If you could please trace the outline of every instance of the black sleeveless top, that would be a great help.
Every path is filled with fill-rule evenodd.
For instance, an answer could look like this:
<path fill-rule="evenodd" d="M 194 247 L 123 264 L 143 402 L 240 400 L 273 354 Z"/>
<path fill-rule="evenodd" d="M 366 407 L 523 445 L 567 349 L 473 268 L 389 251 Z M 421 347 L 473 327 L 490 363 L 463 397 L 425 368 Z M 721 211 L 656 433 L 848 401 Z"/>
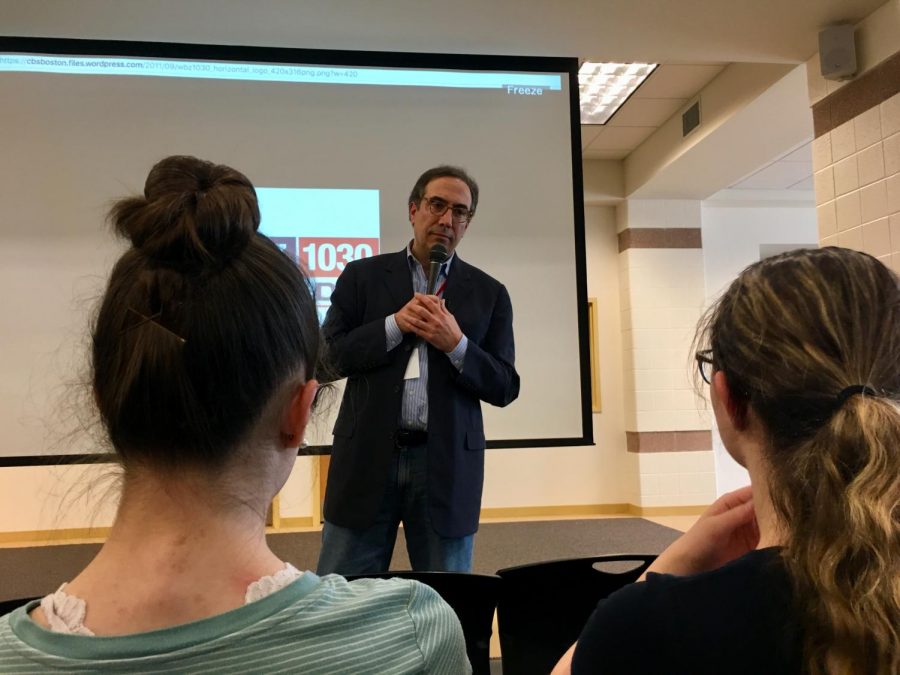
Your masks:
<path fill-rule="evenodd" d="M 802 645 L 793 604 L 791 584 L 776 547 L 751 552 L 717 570 L 685 577 L 650 573 L 645 582 L 628 585 L 600 603 L 579 638 L 572 662 L 572 674 L 601 673 L 605 675 L 676 674 L 793 674 L 802 672 Z"/>

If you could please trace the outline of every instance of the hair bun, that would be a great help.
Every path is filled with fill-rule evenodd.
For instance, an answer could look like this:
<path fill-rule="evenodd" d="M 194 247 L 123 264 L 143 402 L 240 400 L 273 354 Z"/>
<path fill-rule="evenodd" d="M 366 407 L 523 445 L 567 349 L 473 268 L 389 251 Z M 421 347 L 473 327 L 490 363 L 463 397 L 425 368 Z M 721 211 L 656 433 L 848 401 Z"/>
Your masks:
<path fill-rule="evenodd" d="M 208 265 L 225 264 L 241 252 L 258 229 L 260 218 L 255 190 L 245 175 L 227 166 L 218 165 L 190 156 L 170 156 L 157 163 L 147 177 L 143 197 L 126 198 L 115 204 L 110 213 L 110 219 L 118 233 L 130 239 L 135 249 L 161 264 L 186 271 L 200 269 Z"/>

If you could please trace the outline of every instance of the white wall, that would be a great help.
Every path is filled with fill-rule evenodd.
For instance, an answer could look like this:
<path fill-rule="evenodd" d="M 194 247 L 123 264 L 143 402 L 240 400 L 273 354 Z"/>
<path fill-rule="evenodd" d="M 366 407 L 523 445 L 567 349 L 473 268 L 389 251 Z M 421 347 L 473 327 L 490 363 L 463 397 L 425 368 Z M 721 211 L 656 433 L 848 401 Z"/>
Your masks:
<path fill-rule="evenodd" d="M 813 247 L 819 246 L 815 210 L 811 195 L 796 195 L 793 203 L 785 201 L 767 204 L 753 199 L 754 191 L 742 190 L 723 193 L 703 203 L 701 217 L 707 306 L 718 297 L 745 267 L 760 259 L 760 246 L 767 244 L 785 244 Z M 718 495 L 749 483 L 748 473 L 727 454 L 713 419 L 713 446 L 715 458 L 716 489 Z"/>
<path fill-rule="evenodd" d="M 25 467 L 0 468 L 0 533 L 31 532 L 58 529 L 79 529 L 107 527 L 112 523 L 118 501 L 117 471 L 112 465 L 76 466 Z"/>
<path fill-rule="evenodd" d="M 4 534 L 23 533 L 42 533 L 53 530 L 86 530 L 77 536 L 96 536 L 99 531 L 92 534 L 89 530 L 108 527 L 112 524 L 118 503 L 120 468 L 110 464 L 97 465 L 73 465 L 10 467 L 0 468 L 0 544 Z M 314 481 L 317 477 L 313 457 L 300 457 L 280 496 L 280 516 L 288 518 L 307 518 L 313 514 Z"/>
<path fill-rule="evenodd" d="M 602 412 L 593 415 L 595 446 L 498 450 L 487 450 L 483 504 L 485 508 L 520 506 L 606 504 L 637 503 L 635 469 L 625 450 L 625 431 L 622 383 L 621 341 L 615 212 L 612 207 L 590 206 L 585 208 L 588 296 L 597 299 L 597 331 Z"/>

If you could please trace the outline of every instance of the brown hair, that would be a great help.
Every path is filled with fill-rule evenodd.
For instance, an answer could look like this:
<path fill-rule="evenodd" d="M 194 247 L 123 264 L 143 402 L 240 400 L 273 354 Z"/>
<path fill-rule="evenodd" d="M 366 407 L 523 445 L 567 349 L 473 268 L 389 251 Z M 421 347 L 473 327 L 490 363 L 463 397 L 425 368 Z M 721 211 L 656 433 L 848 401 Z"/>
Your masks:
<path fill-rule="evenodd" d="M 185 156 L 172 156 L 154 165 L 147 178 L 143 196 L 123 199 L 113 206 L 109 217 L 115 231 L 133 243 L 114 266 L 92 330 L 92 369 L 94 396 L 110 438 L 127 468 L 132 461 L 160 466 L 221 466 L 253 426 L 278 388 L 292 377 L 313 378 L 319 352 L 319 328 L 311 287 L 303 271 L 271 241 L 257 232 L 260 217 L 255 190 L 247 177 L 232 168 Z"/>
<path fill-rule="evenodd" d="M 470 211 L 473 215 L 477 208 L 479 193 L 478 184 L 464 169 L 449 165 L 441 165 L 425 171 L 417 180 L 412 189 L 408 199 L 408 204 L 419 204 L 424 197 L 427 185 L 433 180 L 446 177 L 453 178 L 463 181 L 467 186 L 470 192 L 472 202 L 470 206 Z"/>
<path fill-rule="evenodd" d="M 752 408 L 764 425 L 769 441 L 770 491 L 775 509 L 790 534 L 782 554 L 794 585 L 804 641 L 805 660 L 811 673 L 900 673 L 900 395 L 900 292 L 897 276 L 870 255 L 832 247 L 814 250 L 798 250 L 764 260 L 745 269 L 707 314 L 698 331 L 698 345 L 712 348 L 714 368 L 723 370 L 741 409 Z M 844 397 L 839 394 L 852 385 L 864 385 L 871 390 Z"/>

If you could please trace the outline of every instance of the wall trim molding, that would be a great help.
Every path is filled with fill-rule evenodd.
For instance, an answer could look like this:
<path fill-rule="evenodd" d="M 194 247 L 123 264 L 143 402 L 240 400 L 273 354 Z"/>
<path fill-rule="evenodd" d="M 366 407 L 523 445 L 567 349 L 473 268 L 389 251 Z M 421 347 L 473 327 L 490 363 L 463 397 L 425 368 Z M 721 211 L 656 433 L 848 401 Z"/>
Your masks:
<path fill-rule="evenodd" d="M 542 518 L 611 515 L 628 514 L 629 504 L 615 504 L 562 505 L 503 507 L 495 507 L 481 508 L 480 519 L 510 519 L 536 517 Z"/>
<path fill-rule="evenodd" d="M 484 508 L 481 512 L 482 522 L 494 519 L 542 518 L 550 520 L 562 517 L 591 517 L 615 515 L 630 516 L 691 516 L 701 514 L 709 505 L 663 506 L 644 507 L 628 503 L 611 504 L 559 505 Z M 107 538 L 111 527 L 96 527 L 12 532 L 0 532 L 0 548 L 10 548 L 101 543 Z M 313 516 L 282 517 L 278 528 L 266 527 L 267 534 L 278 534 L 297 529 L 320 529 L 314 523 Z"/>
<path fill-rule="evenodd" d="M 314 526 L 314 516 L 290 517 L 281 516 L 278 528 L 267 528 L 267 534 L 275 534 L 296 528 L 315 529 L 321 529 L 321 525 Z"/>
<path fill-rule="evenodd" d="M 629 505 L 629 515 L 657 517 L 664 516 L 691 516 L 700 515 L 707 509 L 709 505 L 660 506 L 649 507 Z"/>
<path fill-rule="evenodd" d="M 862 113 L 880 104 L 900 91 L 900 52 L 897 52 L 869 70 L 812 105 L 814 137 L 818 138 Z"/>
<path fill-rule="evenodd" d="M 617 234 L 618 244 L 618 249 L 620 253 L 632 248 L 681 249 L 702 249 L 701 228 L 627 228 Z"/>
<path fill-rule="evenodd" d="M 110 527 L 89 527 L 85 528 L 67 528 L 29 531 L 0 532 L 0 547 L 9 546 L 48 546 L 93 543 L 102 543 L 108 535 L 111 529 Z"/>
<path fill-rule="evenodd" d="M 689 452 L 713 451 L 711 430 L 684 430 L 682 431 L 665 431 L 643 432 L 626 431 L 626 443 L 627 451 L 631 453 Z"/>
<path fill-rule="evenodd" d="M 665 516 L 700 515 L 709 505 L 658 506 L 640 506 L 628 503 L 604 504 L 516 507 L 483 508 L 481 512 L 482 521 L 490 519 L 511 519 L 533 517 L 552 519 L 556 517 L 591 517 L 613 515 L 638 516 Z"/>
<path fill-rule="evenodd" d="M 92 528 L 67 528 L 27 531 L 0 532 L 0 548 L 9 547 L 45 546 L 103 543 L 109 534 L 111 527 L 94 527 Z M 266 526 L 266 534 L 277 534 L 295 529 L 321 529 L 314 525 L 313 516 L 287 517 L 281 516 L 277 527 Z"/>

